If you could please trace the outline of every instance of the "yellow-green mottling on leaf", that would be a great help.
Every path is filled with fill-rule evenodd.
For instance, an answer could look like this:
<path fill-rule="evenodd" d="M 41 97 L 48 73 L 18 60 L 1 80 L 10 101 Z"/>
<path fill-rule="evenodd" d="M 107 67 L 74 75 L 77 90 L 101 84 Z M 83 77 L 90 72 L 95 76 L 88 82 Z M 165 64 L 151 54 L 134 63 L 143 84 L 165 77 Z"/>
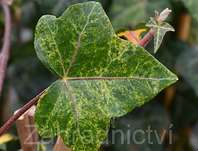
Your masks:
<path fill-rule="evenodd" d="M 36 28 L 35 41 L 35 48 L 38 56 L 43 63 L 52 71 L 57 74 L 60 78 L 49 87 L 40 99 L 36 112 L 35 119 L 38 130 L 41 136 L 46 137 L 61 136 L 65 144 L 70 147 L 73 151 L 97 151 L 107 135 L 111 118 L 123 116 L 138 106 L 142 105 L 156 95 L 163 89 L 176 81 L 177 77 L 161 64 L 142 48 L 134 45 L 116 36 L 111 24 L 100 3 L 96 2 L 87 2 L 74 5 L 68 8 L 61 17 L 57 18 L 53 16 L 48 15 L 41 17 Z"/>

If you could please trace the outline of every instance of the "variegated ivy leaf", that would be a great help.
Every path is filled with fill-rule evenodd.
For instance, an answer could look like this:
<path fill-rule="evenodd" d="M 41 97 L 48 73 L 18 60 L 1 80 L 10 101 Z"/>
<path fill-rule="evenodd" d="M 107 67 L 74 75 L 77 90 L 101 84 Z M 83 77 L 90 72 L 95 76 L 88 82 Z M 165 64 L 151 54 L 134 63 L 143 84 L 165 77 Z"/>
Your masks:
<path fill-rule="evenodd" d="M 169 31 L 175 31 L 173 27 L 169 24 L 165 22 L 159 22 L 153 18 L 150 18 L 150 21 L 145 25 L 148 27 L 153 29 L 154 31 L 155 29 L 154 42 L 154 53 L 156 53 L 160 46 L 166 33 Z"/>
<path fill-rule="evenodd" d="M 136 107 L 142 105 L 156 95 L 163 89 L 176 81 L 177 77 L 155 59 L 147 52 L 143 48 L 136 46 L 129 42 L 121 39 L 116 35 L 109 20 L 100 3 L 94 2 L 88 2 L 71 6 L 59 18 L 49 15 L 44 16 L 40 19 L 36 28 L 35 41 L 35 46 L 37 54 L 40 59 L 48 68 L 59 76 L 59 80 L 53 83 L 45 92 L 40 99 L 36 112 L 35 118 L 37 127 L 41 136 L 46 137 L 61 136 L 65 144 L 70 147 L 73 151 L 97 151 L 107 135 L 111 118 L 124 115 Z"/>

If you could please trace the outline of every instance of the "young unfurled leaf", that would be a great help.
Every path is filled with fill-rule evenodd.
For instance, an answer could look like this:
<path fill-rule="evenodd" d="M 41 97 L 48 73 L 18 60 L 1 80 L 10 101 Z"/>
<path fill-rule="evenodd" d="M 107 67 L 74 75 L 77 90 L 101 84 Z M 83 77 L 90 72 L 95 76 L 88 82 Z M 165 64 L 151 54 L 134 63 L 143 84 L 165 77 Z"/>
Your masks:
<path fill-rule="evenodd" d="M 57 74 L 60 78 L 49 87 L 40 99 L 37 108 L 35 117 L 38 130 L 43 137 L 51 137 L 60 135 L 66 145 L 70 147 L 72 151 L 97 151 L 107 135 L 111 117 L 118 117 L 124 115 L 136 107 L 142 105 L 156 95 L 163 89 L 176 81 L 177 77 L 166 68 L 141 47 L 135 45 L 130 42 L 120 39 L 115 33 L 110 22 L 101 5 L 96 2 L 88 2 L 71 6 L 59 18 L 49 15 L 44 16 L 40 19 L 36 28 L 35 41 L 35 46 L 37 54 L 41 61 L 52 71 Z"/>
<path fill-rule="evenodd" d="M 121 32 L 117 35 L 120 37 L 122 37 L 126 38 L 126 39 L 134 44 L 138 44 L 142 37 L 141 38 L 141 34 L 145 32 L 147 30 L 145 29 L 139 29 L 132 31 L 127 31 Z"/>
<path fill-rule="evenodd" d="M 153 28 L 154 31 L 155 29 L 154 44 L 154 53 L 156 53 L 160 46 L 166 33 L 169 31 L 175 31 L 173 27 L 169 24 L 165 22 L 159 22 L 154 19 L 155 18 L 150 18 L 150 21 L 145 25 L 148 27 Z"/>

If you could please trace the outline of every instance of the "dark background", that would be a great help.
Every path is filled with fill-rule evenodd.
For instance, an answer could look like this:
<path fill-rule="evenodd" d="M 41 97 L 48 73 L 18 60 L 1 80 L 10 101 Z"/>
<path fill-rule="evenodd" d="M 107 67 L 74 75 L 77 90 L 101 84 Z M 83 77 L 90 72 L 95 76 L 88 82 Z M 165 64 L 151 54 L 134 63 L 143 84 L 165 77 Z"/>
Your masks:
<path fill-rule="evenodd" d="M 104 143 L 102 150 L 111 151 L 197 151 L 198 149 L 198 58 L 198 4 L 198 0 L 102 0 L 103 7 L 109 16 L 116 31 L 132 30 L 136 29 L 148 21 L 149 17 L 154 16 L 154 10 L 161 11 L 167 7 L 173 10 L 172 14 L 168 21 L 176 28 L 176 33 L 168 33 L 165 37 L 162 45 L 157 54 L 153 54 L 153 49 L 152 45 L 147 47 L 147 50 L 172 71 L 178 75 L 180 80 L 174 85 L 166 89 L 155 98 L 143 106 L 134 110 L 122 118 L 116 119 L 109 133 L 109 143 Z M 75 3 L 87 1 L 85 0 L 15 0 L 11 6 L 12 20 L 12 28 L 11 57 L 9 63 L 3 91 L 3 95 L 0 99 L 0 116 L 1 124 L 6 121 L 12 113 L 42 90 L 50 85 L 56 78 L 41 64 L 36 55 L 33 44 L 34 32 L 37 21 L 43 14 L 52 14 L 58 16 L 70 5 Z M 168 132 L 162 144 L 157 143 L 156 137 L 154 133 L 150 136 L 153 143 L 149 143 L 146 136 L 146 142 L 140 145 L 136 144 L 131 140 L 130 145 L 120 145 L 121 138 L 118 134 L 114 140 L 116 144 L 112 145 L 112 132 L 118 128 L 126 132 L 129 130 L 133 132 L 139 129 L 146 130 L 150 127 L 162 136 L 164 130 L 171 133 L 171 144 Z M 14 151 L 20 149 L 20 145 L 16 129 L 14 126 L 8 133 L 15 137 L 8 142 L 0 141 L 0 149 L 5 150 Z M 1 37 L 3 37 L 4 25 L 3 13 L 1 11 L 0 16 L 0 31 Z M 52 150 L 52 142 L 51 145 L 44 145 L 37 150 Z"/>

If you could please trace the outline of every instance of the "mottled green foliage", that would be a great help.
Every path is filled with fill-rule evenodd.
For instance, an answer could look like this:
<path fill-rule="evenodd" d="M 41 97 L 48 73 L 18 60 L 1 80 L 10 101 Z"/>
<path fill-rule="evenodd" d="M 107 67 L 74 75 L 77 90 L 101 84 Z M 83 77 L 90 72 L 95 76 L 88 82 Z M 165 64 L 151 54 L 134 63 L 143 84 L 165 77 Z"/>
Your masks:
<path fill-rule="evenodd" d="M 165 22 L 159 22 L 154 19 L 155 18 L 150 18 L 150 21 L 145 25 L 148 27 L 153 28 L 154 31 L 155 29 L 154 44 L 154 53 L 156 53 L 160 46 L 166 33 L 169 31 L 175 31 L 173 27 L 169 24 Z"/>
<path fill-rule="evenodd" d="M 154 10 L 162 11 L 163 9 L 167 8 L 171 8 L 170 2 L 167 0 L 114 0 L 113 4 L 111 8 L 111 12 L 110 13 L 112 22 L 115 29 L 126 28 L 124 27 L 132 26 L 132 27 L 137 25 L 140 23 L 144 22 L 144 21 L 149 19 L 149 17 L 154 15 Z"/>
<path fill-rule="evenodd" d="M 197 22 L 198 20 L 198 8 L 197 10 L 198 6 L 198 1 L 196 0 L 182 0 L 184 4 L 194 18 L 194 20 L 195 18 Z"/>
<path fill-rule="evenodd" d="M 37 54 L 41 61 L 52 71 L 57 74 L 60 78 L 49 87 L 41 98 L 37 107 L 36 116 L 36 124 L 40 134 L 45 137 L 50 137 L 60 135 L 63 139 L 65 144 L 69 146 L 74 151 L 97 151 L 102 143 L 106 138 L 111 118 L 124 115 L 136 107 L 142 105 L 156 95 L 163 89 L 176 81 L 177 77 L 167 69 L 143 49 L 117 37 L 108 18 L 100 4 L 96 2 L 88 2 L 71 6 L 64 12 L 62 16 L 58 18 L 48 15 L 44 16 L 40 19 L 36 28 L 35 41 L 35 46 Z"/>

